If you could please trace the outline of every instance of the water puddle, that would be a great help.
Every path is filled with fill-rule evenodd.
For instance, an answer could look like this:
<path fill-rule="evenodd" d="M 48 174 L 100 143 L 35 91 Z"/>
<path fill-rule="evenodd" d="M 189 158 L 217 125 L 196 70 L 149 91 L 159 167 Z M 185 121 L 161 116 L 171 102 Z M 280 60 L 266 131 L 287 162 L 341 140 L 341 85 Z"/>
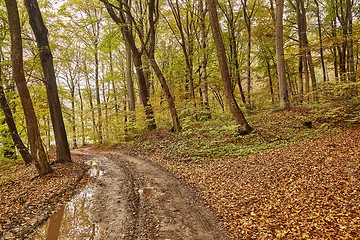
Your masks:
<path fill-rule="evenodd" d="M 100 167 L 100 162 L 95 160 L 90 160 L 86 162 L 86 164 L 91 166 L 93 167 L 89 170 L 89 172 L 90 170 L 89 175 L 93 177 L 99 176 L 102 176 L 104 173 L 104 169 L 103 171 Z"/>
<path fill-rule="evenodd" d="M 99 232 L 98 226 L 90 221 L 90 210 L 92 198 L 93 198 L 94 190 L 91 186 L 87 186 L 69 202 L 50 217 L 45 224 L 35 230 L 35 232 L 30 239 L 35 240 L 39 240 L 76 239 L 87 239 L 89 240 L 94 239 Z M 104 174 L 104 170 L 101 170 L 99 162 L 91 160 L 86 163 L 92 167 L 89 171 L 90 176 L 100 176 Z"/>
<path fill-rule="evenodd" d="M 159 192 L 155 189 L 157 188 L 151 187 L 145 187 L 143 188 L 138 190 L 140 197 L 145 198 L 149 198 L 162 196 L 164 194 Z"/>

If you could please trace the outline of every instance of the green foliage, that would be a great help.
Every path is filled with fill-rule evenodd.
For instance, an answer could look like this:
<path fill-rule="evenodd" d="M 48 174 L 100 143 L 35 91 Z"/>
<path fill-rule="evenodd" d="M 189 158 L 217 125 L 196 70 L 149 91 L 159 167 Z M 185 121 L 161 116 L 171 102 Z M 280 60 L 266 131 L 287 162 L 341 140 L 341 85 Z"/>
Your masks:
<path fill-rule="evenodd" d="M 139 149 L 146 152 L 156 152 L 161 154 L 168 159 L 178 161 L 203 161 L 210 159 L 228 157 L 240 157 L 270 149 L 276 149 L 312 139 L 316 139 L 326 134 L 337 132 L 343 126 L 348 126 L 347 115 L 341 114 L 343 109 L 332 105 L 322 106 L 319 105 L 312 108 L 301 108 L 288 111 L 258 111 L 248 116 L 249 122 L 255 129 L 253 133 L 245 136 L 240 136 L 236 134 L 237 130 L 237 125 L 231 119 L 230 115 L 222 113 L 221 115 L 214 114 L 212 119 L 204 122 L 186 121 L 183 125 L 183 131 L 175 134 L 163 131 L 163 130 L 139 136 L 132 142 L 127 144 L 132 148 Z M 312 128 L 305 127 L 304 122 L 312 122 Z"/>

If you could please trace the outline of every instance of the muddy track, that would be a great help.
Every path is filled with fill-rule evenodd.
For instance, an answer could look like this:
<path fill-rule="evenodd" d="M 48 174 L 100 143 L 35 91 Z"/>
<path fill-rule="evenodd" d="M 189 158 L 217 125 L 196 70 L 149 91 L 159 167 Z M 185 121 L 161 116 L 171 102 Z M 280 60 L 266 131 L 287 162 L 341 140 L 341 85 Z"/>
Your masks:
<path fill-rule="evenodd" d="M 95 184 L 94 201 L 92 209 L 92 221 L 97 224 L 99 231 L 95 239 L 199 239 L 203 240 L 220 239 L 228 239 L 210 211 L 205 207 L 192 188 L 187 185 L 182 181 L 177 179 L 169 172 L 149 161 L 113 152 L 105 152 L 101 154 L 83 150 L 81 154 L 86 154 L 100 163 L 99 168 L 105 173 L 98 176 Z"/>

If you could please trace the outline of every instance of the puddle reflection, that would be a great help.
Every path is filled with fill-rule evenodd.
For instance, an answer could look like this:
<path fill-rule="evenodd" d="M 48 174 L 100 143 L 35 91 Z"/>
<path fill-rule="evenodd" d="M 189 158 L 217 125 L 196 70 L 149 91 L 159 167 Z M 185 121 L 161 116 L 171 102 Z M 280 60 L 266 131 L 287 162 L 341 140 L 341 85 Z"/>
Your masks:
<path fill-rule="evenodd" d="M 93 189 L 89 187 L 85 187 L 85 189 L 81 193 L 76 196 L 67 204 L 50 217 L 50 219 L 42 226 L 37 229 L 35 233 L 31 239 L 44 239 L 48 240 L 65 239 L 94 239 L 98 232 L 98 227 L 90 221 L 89 209 L 91 205 L 91 201 L 93 193 Z"/>

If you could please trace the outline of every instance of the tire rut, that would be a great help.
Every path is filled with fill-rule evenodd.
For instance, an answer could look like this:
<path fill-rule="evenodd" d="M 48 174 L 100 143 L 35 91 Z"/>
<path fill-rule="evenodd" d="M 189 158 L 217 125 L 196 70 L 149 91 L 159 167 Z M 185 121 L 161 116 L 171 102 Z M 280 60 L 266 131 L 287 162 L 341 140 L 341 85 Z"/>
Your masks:
<path fill-rule="evenodd" d="M 195 240 L 228 239 L 210 210 L 206 208 L 194 190 L 184 182 L 174 177 L 171 173 L 152 162 L 142 159 L 115 152 L 104 152 L 98 155 L 91 151 L 87 153 L 98 161 L 104 171 L 103 175 L 99 176 L 96 181 L 94 202 L 92 210 L 92 221 L 98 225 L 100 230 L 97 239 L 187 239 Z"/>

